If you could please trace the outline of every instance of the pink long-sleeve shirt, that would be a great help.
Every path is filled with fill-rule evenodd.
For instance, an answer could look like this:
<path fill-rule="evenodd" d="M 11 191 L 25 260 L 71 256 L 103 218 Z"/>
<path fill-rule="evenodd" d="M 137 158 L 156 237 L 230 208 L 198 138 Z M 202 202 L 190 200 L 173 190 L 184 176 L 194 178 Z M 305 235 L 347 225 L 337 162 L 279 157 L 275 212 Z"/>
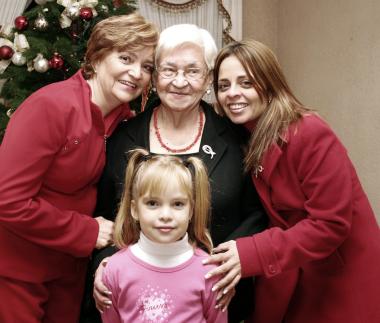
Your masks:
<path fill-rule="evenodd" d="M 227 322 L 227 312 L 215 309 L 217 293 L 210 290 L 218 278 L 205 280 L 204 275 L 215 266 L 211 265 L 203 265 L 202 260 L 207 258 L 207 254 L 200 249 L 196 249 L 194 255 L 188 260 L 177 266 L 169 268 L 161 268 L 146 263 L 135 256 L 129 248 L 120 251 L 111 257 L 103 273 L 103 281 L 112 293 L 112 307 L 105 311 L 102 317 L 104 323 L 130 322 L 161 323 L 167 322 L 184 323 L 223 323 Z"/>

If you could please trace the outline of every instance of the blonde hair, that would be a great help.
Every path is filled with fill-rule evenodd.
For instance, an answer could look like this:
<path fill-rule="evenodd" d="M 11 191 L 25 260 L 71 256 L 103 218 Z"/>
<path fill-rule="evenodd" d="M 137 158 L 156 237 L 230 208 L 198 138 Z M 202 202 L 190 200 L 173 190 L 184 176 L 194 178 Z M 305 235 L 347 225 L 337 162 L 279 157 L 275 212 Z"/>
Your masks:
<path fill-rule="evenodd" d="M 190 43 L 198 46 L 202 49 L 203 53 L 204 60 L 206 64 L 209 71 L 213 70 L 215 58 L 217 54 L 217 47 L 215 41 L 212 36 L 208 31 L 193 24 L 177 24 L 168 27 L 163 30 L 160 34 L 159 41 L 156 49 L 155 58 L 155 63 L 157 67 L 162 52 L 166 50 L 172 50 L 176 48 Z"/>
<path fill-rule="evenodd" d="M 245 171 L 257 170 L 265 153 L 273 143 L 281 144 L 287 141 L 286 132 L 290 124 L 298 120 L 311 109 L 305 107 L 295 96 L 292 92 L 288 84 L 276 57 L 272 51 L 265 45 L 255 40 L 244 40 L 237 42 L 233 42 L 224 47 L 219 53 L 215 61 L 214 74 L 214 91 L 217 99 L 218 95 L 218 77 L 220 66 L 227 57 L 234 56 L 240 61 L 259 96 L 261 103 L 267 102 L 267 107 L 258 119 L 257 124 L 249 142 L 248 152 L 245 158 Z M 223 114 L 219 101 L 217 107 L 218 111 Z"/>
<path fill-rule="evenodd" d="M 114 241 L 117 247 L 122 248 L 137 242 L 140 234 L 140 229 L 139 224 L 132 218 L 131 209 L 132 200 L 137 201 L 138 198 L 146 194 L 158 194 L 164 191 L 168 184 L 168 178 L 176 178 L 181 187 L 189 198 L 193 214 L 187 230 L 190 243 L 211 253 L 212 245 L 211 239 L 207 229 L 210 206 L 210 190 L 207 172 L 205 167 L 202 161 L 195 157 L 191 157 L 184 161 L 178 157 L 171 155 L 150 155 L 145 149 L 135 149 L 130 152 L 130 156 L 126 171 L 124 190 L 118 213 L 115 220 Z"/>
<path fill-rule="evenodd" d="M 85 61 L 82 66 L 84 76 L 87 80 L 94 76 L 95 72 L 92 65 L 102 60 L 108 54 L 114 50 L 120 51 L 129 50 L 127 51 L 141 50 L 147 47 L 156 47 L 158 40 L 158 31 L 154 24 L 150 23 L 142 16 L 135 12 L 131 14 L 125 15 L 112 16 L 97 23 L 93 29 L 87 44 L 87 48 L 85 56 Z"/>

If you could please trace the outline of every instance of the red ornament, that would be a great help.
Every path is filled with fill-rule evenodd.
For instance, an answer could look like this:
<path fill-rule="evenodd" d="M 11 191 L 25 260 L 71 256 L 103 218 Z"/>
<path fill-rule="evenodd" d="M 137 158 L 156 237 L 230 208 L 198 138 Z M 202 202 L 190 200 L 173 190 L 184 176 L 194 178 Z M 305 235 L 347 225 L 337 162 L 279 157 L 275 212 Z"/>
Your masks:
<path fill-rule="evenodd" d="M 121 0 L 113 0 L 112 3 L 113 1 L 113 5 L 115 8 L 119 8 L 123 5 L 122 4 Z"/>
<path fill-rule="evenodd" d="M 64 61 L 61 55 L 57 53 L 55 53 L 51 59 L 49 61 L 49 66 L 54 69 L 61 69 L 63 67 L 64 63 Z"/>
<path fill-rule="evenodd" d="M 4 45 L 0 47 L 0 59 L 2 59 L 6 60 L 11 59 L 14 53 L 13 49 L 10 46 Z"/>
<path fill-rule="evenodd" d="M 91 8 L 87 7 L 83 7 L 82 9 L 81 7 L 79 14 L 80 18 L 88 21 L 92 19 L 93 17 L 93 13 Z"/>
<path fill-rule="evenodd" d="M 28 22 L 27 17 L 23 16 L 19 16 L 15 18 L 14 23 L 17 30 L 21 31 L 27 28 L 28 24 Z"/>

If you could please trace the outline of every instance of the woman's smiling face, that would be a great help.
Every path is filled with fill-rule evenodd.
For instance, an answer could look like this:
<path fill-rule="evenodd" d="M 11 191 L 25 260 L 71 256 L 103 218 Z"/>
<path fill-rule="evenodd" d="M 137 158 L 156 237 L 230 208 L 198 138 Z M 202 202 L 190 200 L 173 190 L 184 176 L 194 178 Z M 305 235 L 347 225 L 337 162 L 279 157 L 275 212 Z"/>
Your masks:
<path fill-rule="evenodd" d="M 158 69 L 163 68 L 170 68 L 178 72 L 176 76 L 171 78 L 166 78 L 156 72 L 155 75 L 155 84 L 157 92 L 163 106 L 176 111 L 186 111 L 198 106 L 202 98 L 205 93 L 210 81 L 208 69 L 204 60 L 203 51 L 200 47 L 194 44 L 189 44 L 169 50 L 164 50 L 161 54 L 158 63 Z M 192 69 L 195 71 L 200 71 L 203 75 L 198 79 L 187 78 L 185 74 L 192 73 Z"/>
<path fill-rule="evenodd" d="M 141 94 L 143 88 L 149 84 L 153 70 L 153 47 L 149 47 L 141 50 L 133 51 L 134 52 L 124 51 L 120 52 L 115 50 L 111 52 L 103 59 L 95 64 L 94 65 L 96 72 L 94 79 L 101 94 L 110 106 L 116 107 L 122 103 L 130 102 Z"/>
<path fill-rule="evenodd" d="M 218 86 L 217 95 L 218 101 L 224 112 L 229 118 L 233 122 L 237 124 L 243 124 L 256 119 L 263 113 L 265 106 L 262 102 L 253 84 L 253 82 L 236 56 L 228 56 L 221 63 L 218 76 Z"/>

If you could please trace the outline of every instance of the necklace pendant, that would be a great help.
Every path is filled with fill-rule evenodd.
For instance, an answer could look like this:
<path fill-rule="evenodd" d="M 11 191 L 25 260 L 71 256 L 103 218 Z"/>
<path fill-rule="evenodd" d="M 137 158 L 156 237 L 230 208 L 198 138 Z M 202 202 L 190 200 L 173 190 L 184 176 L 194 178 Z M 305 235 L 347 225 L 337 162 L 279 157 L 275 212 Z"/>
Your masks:
<path fill-rule="evenodd" d="M 211 155 L 210 159 L 213 159 L 214 155 L 216 155 L 216 154 L 213 150 L 211 146 L 207 145 L 203 145 L 202 148 L 203 152 L 204 152 L 209 155 Z"/>

